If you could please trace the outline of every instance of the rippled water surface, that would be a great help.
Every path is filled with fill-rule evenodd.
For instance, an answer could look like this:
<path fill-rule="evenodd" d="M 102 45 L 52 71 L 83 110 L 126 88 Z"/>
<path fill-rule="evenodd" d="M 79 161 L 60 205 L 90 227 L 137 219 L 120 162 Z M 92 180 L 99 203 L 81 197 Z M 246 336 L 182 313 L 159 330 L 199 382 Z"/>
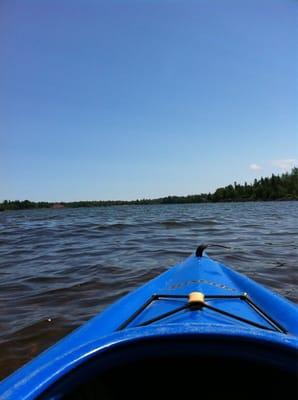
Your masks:
<path fill-rule="evenodd" d="M 298 202 L 206 204 L 149 206 L 124 206 L 100 208 L 32 210 L 4 212 L 0 214 L 0 377 L 4 377 L 52 343 L 87 320 L 115 300 L 186 257 L 202 242 L 223 244 L 233 247 L 229 251 L 221 249 L 210 250 L 209 255 L 228 264 L 294 301 L 298 300 L 297 286 L 298 246 Z"/>

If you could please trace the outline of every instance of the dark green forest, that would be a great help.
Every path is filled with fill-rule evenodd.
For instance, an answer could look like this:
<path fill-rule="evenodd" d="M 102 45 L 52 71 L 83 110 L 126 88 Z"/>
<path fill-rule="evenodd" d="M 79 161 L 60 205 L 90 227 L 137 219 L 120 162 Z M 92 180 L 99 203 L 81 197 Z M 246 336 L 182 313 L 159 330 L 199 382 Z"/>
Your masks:
<path fill-rule="evenodd" d="M 298 200 L 298 168 L 294 167 L 290 173 L 285 173 L 281 175 L 273 175 L 270 177 L 260 178 L 259 180 L 255 179 L 253 183 L 249 184 L 246 182 L 243 184 L 234 183 L 227 186 L 216 189 L 214 193 L 202 194 L 183 196 L 170 196 L 154 199 L 143 199 L 131 201 L 88 201 L 66 202 L 55 203 L 51 202 L 34 202 L 27 200 L 22 201 L 16 200 L 4 200 L 0 205 L 0 211 L 9 210 L 43 208 L 82 207 L 95 207 L 119 205 L 127 205 L 132 204 L 136 205 L 151 204 L 174 204 L 185 203 L 230 202 L 257 201 L 292 200 Z"/>

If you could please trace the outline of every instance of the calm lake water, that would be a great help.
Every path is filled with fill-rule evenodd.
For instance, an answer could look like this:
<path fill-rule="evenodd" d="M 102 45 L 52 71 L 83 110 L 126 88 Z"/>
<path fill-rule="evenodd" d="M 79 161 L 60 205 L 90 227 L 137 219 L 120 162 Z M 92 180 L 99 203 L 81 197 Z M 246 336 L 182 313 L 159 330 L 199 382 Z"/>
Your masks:
<path fill-rule="evenodd" d="M 269 202 L 265 203 L 242 203 L 147 206 L 124 206 L 101 208 L 32 210 L 4 212 L 0 214 L 0 378 L 4 377 L 54 342 L 93 316 L 118 298 L 190 255 L 199 243 L 217 243 L 231 246 L 232 250 L 210 249 L 209 255 L 230 265 L 277 292 L 294 301 L 298 302 L 298 202 Z"/>

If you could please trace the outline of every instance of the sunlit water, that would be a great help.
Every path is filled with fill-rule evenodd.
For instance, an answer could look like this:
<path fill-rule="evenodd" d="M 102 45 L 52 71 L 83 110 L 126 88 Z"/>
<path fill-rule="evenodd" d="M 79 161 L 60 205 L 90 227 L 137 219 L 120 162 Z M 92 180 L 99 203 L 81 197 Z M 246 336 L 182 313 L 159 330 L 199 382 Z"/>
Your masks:
<path fill-rule="evenodd" d="M 0 377 L 4 377 L 64 335 L 87 320 L 115 300 L 186 257 L 201 243 L 217 243 L 231 246 L 232 250 L 210 249 L 209 255 L 226 263 L 293 301 L 298 301 L 297 285 L 298 279 L 298 202 L 276 202 L 258 203 L 237 203 L 147 206 L 124 206 L 100 208 L 33 210 L 4 212 L 0 214 Z"/>

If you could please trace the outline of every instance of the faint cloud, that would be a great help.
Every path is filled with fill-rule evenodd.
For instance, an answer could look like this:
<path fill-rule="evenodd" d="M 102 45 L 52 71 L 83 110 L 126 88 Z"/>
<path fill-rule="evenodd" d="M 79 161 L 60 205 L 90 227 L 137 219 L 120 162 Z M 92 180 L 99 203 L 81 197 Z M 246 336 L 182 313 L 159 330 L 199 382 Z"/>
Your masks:
<path fill-rule="evenodd" d="M 251 164 L 250 164 L 249 168 L 254 171 L 258 171 L 263 169 L 262 168 L 260 165 L 253 163 Z"/>
<path fill-rule="evenodd" d="M 297 160 L 295 159 L 282 159 L 278 160 L 274 160 L 270 163 L 274 166 L 284 171 L 289 170 L 293 168 L 297 162 Z"/>

